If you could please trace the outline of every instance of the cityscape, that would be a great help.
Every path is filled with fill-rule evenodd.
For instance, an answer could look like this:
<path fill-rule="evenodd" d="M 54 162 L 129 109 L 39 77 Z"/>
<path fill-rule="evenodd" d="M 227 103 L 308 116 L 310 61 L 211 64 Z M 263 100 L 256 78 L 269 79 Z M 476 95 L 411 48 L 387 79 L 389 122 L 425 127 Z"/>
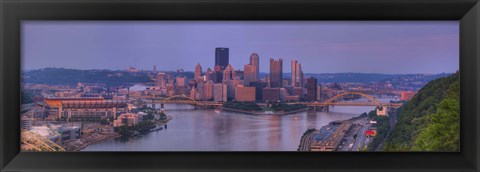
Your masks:
<path fill-rule="evenodd" d="M 63 67 L 42 67 L 22 71 L 21 144 L 22 151 L 458 151 L 458 138 L 454 135 L 444 136 L 431 135 L 436 131 L 447 130 L 459 134 L 458 127 L 459 104 L 458 97 L 458 69 L 435 73 L 398 73 L 336 72 L 332 73 L 304 71 L 305 63 L 309 69 L 321 68 L 328 64 L 297 58 L 280 58 L 264 57 L 261 53 L 253 52 L 243 58 L 244 65 L 232 60 L 232 56 L 238 57 L 230 47 L 210 47 L 214 55 L 187 68 L 172 66 L 177 70 L 165 69 L 152 62 L 149 69 L 137 68 L 137 59 L 122 70 L 104 69 L 79 69 Z M 443 63 L 458 63 L 458 55 Z M 165 63 L 172 59 L 160 59 Z M 430 143 L 432 136 L 435 142 Z"/>

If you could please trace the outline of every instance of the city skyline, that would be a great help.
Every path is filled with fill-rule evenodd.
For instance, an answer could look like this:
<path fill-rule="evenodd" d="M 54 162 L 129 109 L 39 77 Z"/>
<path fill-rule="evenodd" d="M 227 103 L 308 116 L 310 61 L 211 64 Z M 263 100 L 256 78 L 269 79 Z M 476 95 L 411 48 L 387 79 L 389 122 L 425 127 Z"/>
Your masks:
<path fill-rule="evenodd" d="M 31 21 L 23 23 L 22 34 L 23 70 L 56 67 L 80 69 L 99 69 L 122 70 L 132 66 L 145 70 L 152 70 L 155 64 L 158 71 L 173 71 L 180 68 L 186 71 L 193 71 L 199 62 L 205 72 L 208 67 L 214 70 L 215 48 L 220 47 L 229 48 L 229 59 L 234 69 L 243 70 L 244 65 L 249 64 L 249 57 L 254 53 L 258 54 L 261 73 L 269 73 L 269 58 L 282 59 L 288 64 L 283 64 L 283 72 L 290 73 L 290 60 L 298 60 L 304 73 L 342 73 L 346 72 L 398 74 L 415 73 L 452 73 L 459 69 L 458 46 L 458 22 L 292 22 L 243 22 L 76 22 L 54 22 Z M 248 43 L 243 46 L 236 45 L 234 41 Z M 160 37 L 169 37 L 172 39 L 153 40 Z M 147 35 L 153 32 L 164 31 L 157 35 Z M 233 32 L 244 33 L 237 37 Z M 166 59 L 170 63 L 161 63 Z M 325 32 L 319 33 L 315 29 Z M 271 30 L 273 26 L 276 30 Z"/>

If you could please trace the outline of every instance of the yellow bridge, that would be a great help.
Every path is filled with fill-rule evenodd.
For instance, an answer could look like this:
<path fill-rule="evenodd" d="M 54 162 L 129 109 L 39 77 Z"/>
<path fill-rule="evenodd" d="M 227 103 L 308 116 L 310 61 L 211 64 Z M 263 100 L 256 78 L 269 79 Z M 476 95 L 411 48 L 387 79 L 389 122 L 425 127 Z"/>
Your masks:
<path fill-rule="evenodd" d="M 304 104 L 308 106 L 324 106 L 322 107 L 329 106 L 375 106 L 388 107 L 397 108 L 402 106 L 402 103 L 388 103 L 380 102 L 373 97 L 367 94 L 359 92 L 345 92 L 336 95 L 323 102 L 296 102 L 291 104 Z M 336 100 L 345 96 L 347 95 L 359 95 L 368 99 L 370 101 L 366 102 L 359 102 L 347 101 L 349 102 L 336 101 Z"/>
<path fill-rule="evenodd" d="M 22 130 L 21 133 L 21 149 L 24 151 L 65 151 L 65 149 L 53 142 L 46 138 L 32 132 L 26 130 Z"/>
<path fill-rule="evenodd" d="M 343 92 L 332 97 L 322 102 L 291 102 L 287 104 L 303 104 L 307 106 L 314 107 L 340 106 L 373 106 L 386 107 L 397 108 L 402 106 L 402 103 L 388 103 L 380 102 L 373 97 L 367 94 L 359 92 Z M 217 107 L 223 105 L 223 102 L 204 101 L 200 101 L 196 100 L 184 95 L 176 95 L 171 97 L 149 96 L 133 96 L 131 98 L 142 99 L 151 103 L 168 104 L 188 104 L 196 106 Z M 347 96 L 348 95 L 359 95 L 368 99 L 370 101 L 366 102 L 341 101 L 336 101 L 340 98 Z"/>

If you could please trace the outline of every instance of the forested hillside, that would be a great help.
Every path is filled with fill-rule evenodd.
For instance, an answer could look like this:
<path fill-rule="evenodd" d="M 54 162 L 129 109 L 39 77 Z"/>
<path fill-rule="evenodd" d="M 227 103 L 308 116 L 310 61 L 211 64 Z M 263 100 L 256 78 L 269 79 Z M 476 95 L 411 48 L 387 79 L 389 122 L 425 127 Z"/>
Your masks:
<path fill-rule="evenodd" d="M 398 121 L 394 129 L 386 141 L 384 149 L 386 151 L 459 151 L 459 74 L 458 72 L 450 76 L 431 81 L 424 87 L 408 102 L 398 111 Z"/>

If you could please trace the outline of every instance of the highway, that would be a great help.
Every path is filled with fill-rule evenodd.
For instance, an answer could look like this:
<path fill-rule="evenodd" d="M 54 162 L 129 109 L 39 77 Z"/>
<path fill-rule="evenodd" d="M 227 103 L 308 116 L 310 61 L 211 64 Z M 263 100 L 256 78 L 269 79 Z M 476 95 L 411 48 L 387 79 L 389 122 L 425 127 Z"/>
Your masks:
<path fill-rule="evenodd" d="M 371 124 L 369 123 L 362 127 L 362 128 L 358 134 L 352 149 L 354 151 L 359 151 L 359 148 L 363 147 L 363 146 L 365 142 L 366 136 L 365 132 L 370 128 Z"/>

